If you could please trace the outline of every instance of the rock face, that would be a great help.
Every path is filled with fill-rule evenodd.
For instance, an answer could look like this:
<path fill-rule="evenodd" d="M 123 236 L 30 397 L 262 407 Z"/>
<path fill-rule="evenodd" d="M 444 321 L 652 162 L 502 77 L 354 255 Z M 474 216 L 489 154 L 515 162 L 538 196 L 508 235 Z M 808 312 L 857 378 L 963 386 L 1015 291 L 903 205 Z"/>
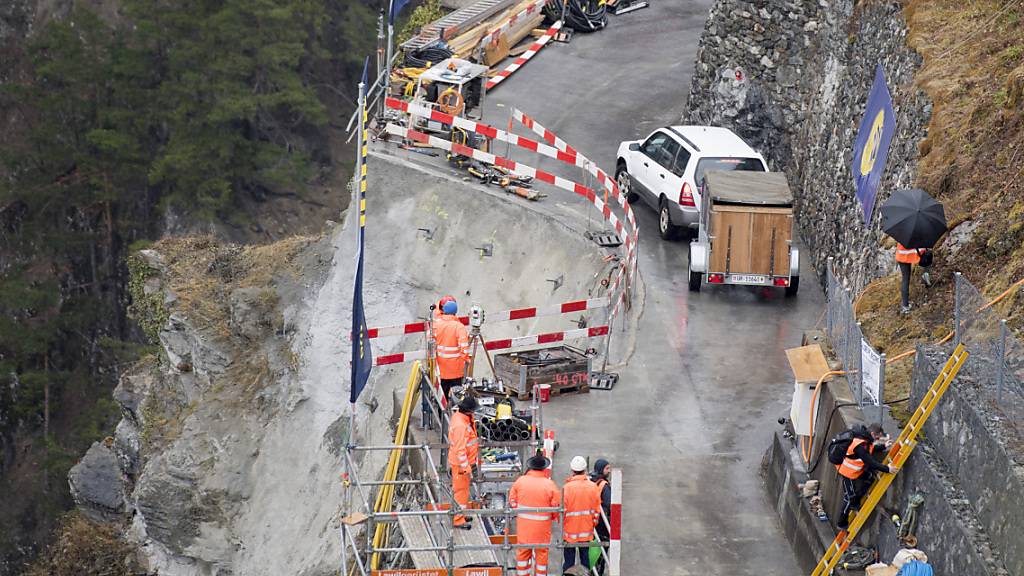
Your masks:
<path fill-rule="evenodd" d="M 102 522 L 117 520 L 125 509 L 125 497 L 119 463 L 114 451 L 102 443 L 97 442 L 93 444 L 81 461 L 73 467 L 69 474 L 71 492 L 79 508 L 91 519 Z"/>
<path fill-rule="evenodd" d="M 130 262 L 133 307 L 140 325 L 159 340 L 159 354 L 139 363 L 123 377 L 114 394 L 123 414 L 113 438 L 93 448 L 70 477 L 79 505 L 95 519 L 129 519 L 128 538 L 136 544 L 148 572 L 165 576 L 324 576 L 336 574 L 340 560 L 341 472 L 349 438 L 348 333 L 351 327 L 353 228 L 333 226 L 323 238 L 287 240 L 264 246 L 221 245 L 206 237 L 163 240 Z M 488 190 L 374 155 L 369 183 L 373 196 L 372 223 L 368 223 L 364 292 L 367 316 L 375 326 L 408 322 L 428 312 L 427 306 L 445 292 L 498 310 L 603 295 L 604 288 L 591 281 L 604 267 L 601 250 L 583 237 L 584 218 L 577 229 L 556 221 L 541 210 Z M 405 386 L 409 364 L 376 368 L 356 407 L 356 435 L 360 443 L 380 445 L 392 442 L 390 405 L 396 388 Z M 565 319 L 553 316 L 486 326 L 488 337 L 503 338 L 565 329 Z M 377 479 L 388 453 L 375 451 L 357 457 L 361 478 Z M 373 340 L 374 354 L 421 349 L 421 334 L 395 341 Z M 474 248 L 486 242 L 493 245 L 493 257 L 482 258 Z M 568 280 L 555 292 L 546 279 L 561 275 Z M 524 248 L 521 238 L 535 238 L 543 250 Z M 428 239 L 417 227 L 433 230 Z"/>
<path fill-rule="evenodd" d="M 785 170 L 795 195 L 803 238 L 810 246 L 817 271 L 823 275 L 826 258 L 833 256 L 840 274 L 856 289 L 893 268 L 892 250 L 884 247 L 877 207 L 894 190 L 913 186 L 919 143 L 925 135 L 932 107 L 925 95 L 911 84 L 922 59 L 905 44 L 906 26 L 900 1 L 863 2 L 856 6 L 852 0 L 783 1 L 718 0 L 712 8 L 700 46 L 685 122 L 728 126 L 767 157 L 773 170 Z M 878 64 L 884 71 L 897 115 L 897 124 L 872 219 L 865 226 L 861 206 L 855 195 L 851 170 L 852 148 Z"/>

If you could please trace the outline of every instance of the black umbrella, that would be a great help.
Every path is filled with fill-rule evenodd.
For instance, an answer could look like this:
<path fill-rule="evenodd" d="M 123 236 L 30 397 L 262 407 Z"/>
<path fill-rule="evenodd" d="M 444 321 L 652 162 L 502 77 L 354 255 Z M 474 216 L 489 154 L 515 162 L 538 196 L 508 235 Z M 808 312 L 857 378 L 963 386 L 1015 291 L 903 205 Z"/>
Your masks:
<path fill-rule="evenodd" d="M 892 237 L 906 248 L 931 248 L 947 229 L 943 205 L 922 189 L 896 190 L 881 207 L 882 221 L 882 230 Z"/>

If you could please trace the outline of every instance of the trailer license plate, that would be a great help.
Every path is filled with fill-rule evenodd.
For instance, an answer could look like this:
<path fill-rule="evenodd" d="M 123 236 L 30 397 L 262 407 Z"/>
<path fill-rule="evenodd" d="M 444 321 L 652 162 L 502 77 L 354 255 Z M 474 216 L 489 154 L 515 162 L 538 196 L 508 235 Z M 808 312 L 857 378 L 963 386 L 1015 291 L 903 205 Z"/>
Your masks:
<path fill-rule="evenodd" d="M 732 283 L 741 284 L 756 284 L 758 285 L 767 283 L 767 277 L 762 275 L 745 275 L 739 274 L 737 275 L 730 275 L 728 280 Z"/>

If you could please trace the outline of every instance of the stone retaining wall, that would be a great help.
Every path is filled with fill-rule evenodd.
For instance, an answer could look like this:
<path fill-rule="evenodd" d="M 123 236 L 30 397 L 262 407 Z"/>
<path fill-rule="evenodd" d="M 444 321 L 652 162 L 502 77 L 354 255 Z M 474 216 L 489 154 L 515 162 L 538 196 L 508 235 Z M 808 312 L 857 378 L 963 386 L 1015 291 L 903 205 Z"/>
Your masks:
<path fill-rule="evenodd" d="M 897 114 L 897 131 L 892 142 L 878 200 L 879 204 L 893 190 L 912 186 L 918 157 L 917 143 L 925 136 L 932 106 L 925 95 L 911 84 L 922 59 L 904 43 L 907 31 L 900 1 L 854 2 L 850 0 L 787 1 L 719 0 L 712 8 L 701 43 L 684 122 L 728 126 L 765 155 L 773 169 L 786 171 L 794 191 L 803 238 L 811 248 L 815 267 L 822 275 L 826 258 L 834 255 L 840 275 L 856 288 L 893 269 L 892 253 L 883 248 L 877 213 L 866 227 L 851 176 L 852 147 L 878 63 L 883 67 Z"/>

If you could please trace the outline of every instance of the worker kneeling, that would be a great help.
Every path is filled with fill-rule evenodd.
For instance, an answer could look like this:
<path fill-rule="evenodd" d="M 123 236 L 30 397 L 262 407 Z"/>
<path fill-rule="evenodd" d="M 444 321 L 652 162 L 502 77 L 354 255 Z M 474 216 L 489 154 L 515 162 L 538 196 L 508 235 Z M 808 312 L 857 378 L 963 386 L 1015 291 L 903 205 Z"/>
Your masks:
<path fill-rule="evenodd" d="M 893 443 L 886 439 L 881 424 L 873 423 L 868 427 L 859 424 L 847 432 L 851 439 L 846 446 L 842 460 L 835 466 L 842 480 L 844 505 L 836 526 L 841 530 L 846 530 L 849 525 L 850 514 L 859 507 L 861 501 L 873 481 L 875 471 L 896 474 L 896 468 L 885 464 L 875 458 L 874 454 L 879 447 L 883 450 L 890 448 Z M 836 448 L 842 451 L 843 444 L 836 443 Z"/>
<path fill-rule="evenodd" d="M 452 480 L 452 486 L 456 503 L 463 509 L 468 508 L 470 496 L 470 487 L 473 471 L 473 467 L 477 466 L 479 449 L 478 439 L 473 414 L 479 405 L 473 396 L 466 396 L 458 405 L 458 411 L 453 414 L 450 423 L 448 435 L 449 443 L 449 451 L 448 456 Z M 453 521 L 455 528 L 470 529 L 469 521 L 463 514 L 456 514 Z"/>
<path fill-rule="evenodd" d="M 564 543 L 569 544 L 590 543 L 594 538 L 594 530 L 599 521 L 601 503 L 599 487 L 587 476 L 587 460 L 582 456 L 574 456 L 570 464 L 572 474 L 566 481 L 563 487 L 564 516 L 563 525 Z M 564 551 L 564 559 L 562 569 L 564 573 L 577 563 L 585 568 L 589 566 L 589 547 L 577 547 L 565 546 Z"/>
<path fill-rule="evenodd" d="M 532 573 L 538 576 L 546 576 L 548 572 L 548 563 L 552 521 L 557 517 L 557 512 L 523 512 L 517 514 L 517 543 L 521 545 L 536 545 L 536 548 L 518 548 L 516 552 L 516 576 L 528 576 Z M 560 503 L 559 490 L 553 481 L 546 477 L 545 471 L 550 463 L 546 457 L 538 454 L 528 461 L 529 471 L 515 481 L 509 493 L 509 504 L 512 509 L 525 508 L 551 508 L 558 507 Z"/>

